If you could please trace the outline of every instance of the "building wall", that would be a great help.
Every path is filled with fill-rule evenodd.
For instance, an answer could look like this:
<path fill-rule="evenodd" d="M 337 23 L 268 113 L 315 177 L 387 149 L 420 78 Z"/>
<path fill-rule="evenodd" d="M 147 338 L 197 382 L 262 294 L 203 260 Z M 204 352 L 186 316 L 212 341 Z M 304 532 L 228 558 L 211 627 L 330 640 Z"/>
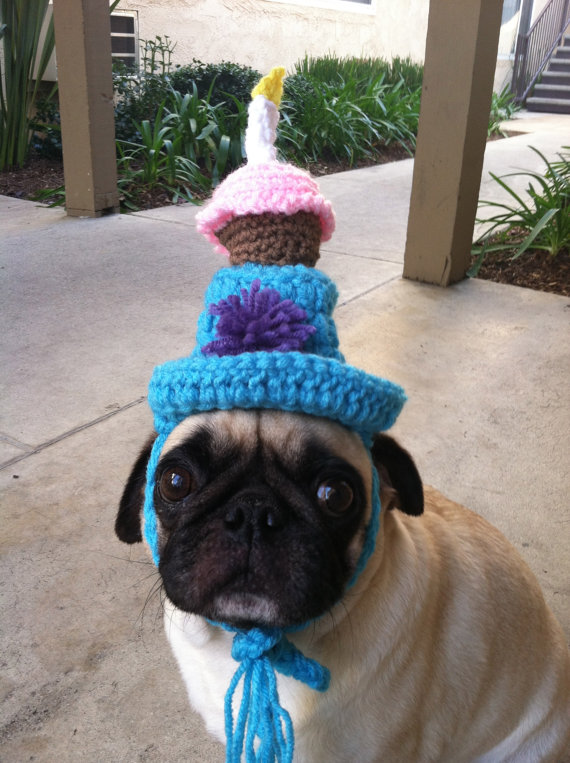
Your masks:
<path fill-rule="evenodd" d="M 179 64 L 190 63 L 194 57 L 210 64 L 224 60 L 249 65 L 264 72 L 278 64 L 290 67 L 306 54 L 317 55 L 333 53 L 339 56 L 408 56 L 417 61 L 423 61 L 427 28 L 428 2 L 424 0 L 373 0 L 372 7 L 344 0 L 310 0 L 286 3 L 279 0 L 122 0 L 119 8 L 124 11 L 133 10 L 138 12 L 139 34 L 142 39 L 152 39 L 157 35 L 168 35 L 176 45 L 173 61 Z"/>
<path fill-rule="evenodd" d="M 117 10 L 137 13 L 139 38 L 154 39 L 156 35 L 167 36 L 176 44 L 172 63 L 182 65 L 196 58 L 207 63 L 216 63 L 223 60 L 249 65 L 263 72 L 278 64 L 291 68 L 293 64 L 307 54 L 315 56 L 332 53 L 338 56 L 377 56 L 389 59 L 395 56 L 409 56 L 420 63 L 424 58 L 429 6 L 429 0 L 372 0 L 372 7 L 344 0 L 193 0 L 121 0 Z M 512 58 L 507 49 L 518 28 L 519 12 L 502 27 L 494 88 L 498 92 L 510 81 L 512 74 Z M 534 0 L 532 18 L 533 22 L 548 0 Z M 56 66 L 53 58 L 43 79 L 56 80 Z"/>

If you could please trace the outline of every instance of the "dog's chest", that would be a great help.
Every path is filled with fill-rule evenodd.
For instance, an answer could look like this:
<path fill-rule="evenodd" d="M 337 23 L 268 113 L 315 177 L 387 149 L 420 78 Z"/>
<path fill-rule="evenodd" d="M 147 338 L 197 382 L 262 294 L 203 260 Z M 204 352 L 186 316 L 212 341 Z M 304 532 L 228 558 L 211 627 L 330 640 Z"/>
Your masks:
<path fill-rule="evenodd" d="M 280 703 L 291 716 L 295 735 L 295 763 L 305 763 L 310 760 L 314 763 L 344 763 L 348 760 L 357 759 L 363 763 L 375 761 L 373 740 L 377 733 L 371 726 L 369 735 L 357 709 L 348 707 L 340 714 L 338 705 L 341 699 L 337 691 L 330 689 L 324 693 L 313 691 L 302 682 L 277 674 Z M 231 681 L 239 665 L 231 656 L 233 633 L 208 625 L 202 618 L 186 614 L 167 603 L 165 615 L 165 629 L 186 686 L 191 705 L 202 717 L 209 732 L 221 742 L 225 743 L 224 699 Z M 241 696 L 241 685 L 234 696 L 234 716 L 238 712 Z M 354 730 L 358 725 L 362 733 L 355 735 Z M 353 710 L 358 715 L 351 717 Z"/>
<path fill-rule="evenodd" d="M 233 633 L 208 625 L 202 618 L 184 613 L 167 602 L 165 613 L 165 627 L 167 636 L 184 680 L 191 705 L 202 717 L 209 732 L 221 742 L 225 744 L 224 700 L 232 679 L 239 665 L 231 656 Z M 280 703 L 291 716 L 295 732 L 295 761 L 307 760 L 304 752 L 309 745 L 314 750 L 314 734 L 307 735 L 305 731 L 309 727 L 314 733 L 317 709 L 324 696 L 310 689 L 301 682 L 278 674 L 277 678 Z M 233 702 L 234 714 L 238 712 L 241 696 L 241 684 L 236 691 Z M 331 763 L 343 761 L 346 757 L 331 757 L 329 753 L 325 759 Z M 320 739 L 328 735 L 319 732 L 327 730 L 317 722 Z M 317 746 L 323 746 L 320 740 Z"/>
<path fill-rule="evenodd" d="M 164 620 L 166 633 L 186 686 L 191 705 L 202 717 L 209 732 L 218 738 L 221 742 L 225 742 L 224 723 L 224 697 L 237 666 L 231 655 L 232 634 L 208 625 L 202 618 L 184 613 L 167 602 Z"/>

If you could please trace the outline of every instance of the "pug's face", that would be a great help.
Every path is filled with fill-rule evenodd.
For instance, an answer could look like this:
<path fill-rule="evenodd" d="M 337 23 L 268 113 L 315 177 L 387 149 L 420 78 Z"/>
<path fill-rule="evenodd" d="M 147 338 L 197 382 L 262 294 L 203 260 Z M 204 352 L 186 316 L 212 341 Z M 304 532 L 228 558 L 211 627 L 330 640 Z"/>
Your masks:
<path fill-rule="evenodd" d="M 303 415 L 268 411 L 220 411 L 191 417 L 178 426 L 167 439 L 157 468 L 154 504 L 157 516 L 160 560 L 159 569 L 167 596 L 179 609 L 240 628 L 259 626 L 284 627 L 301 624 L 326 612 L 340 599 L 359 558 L 371 506 L 372 475 L 370 456 L 356 434 L 333 422 Z M 116 524 L 117 535 L 128 543 L 140 540 L 140 513 L 143 501 L 144 471 L 152 442 L 140 456 L 125 490 Z"/>

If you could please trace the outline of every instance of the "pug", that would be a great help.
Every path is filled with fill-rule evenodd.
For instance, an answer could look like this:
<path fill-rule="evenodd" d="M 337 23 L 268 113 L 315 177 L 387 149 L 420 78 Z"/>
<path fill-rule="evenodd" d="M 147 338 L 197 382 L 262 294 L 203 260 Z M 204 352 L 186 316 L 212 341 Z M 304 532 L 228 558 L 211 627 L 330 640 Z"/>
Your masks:
<path fill-rule="evenodd" d="M 237 666 L 231 655 L 233 629 L 282 628 L 299 651 L 330 669 L 330 687 L 321 694 L 289 676 L 277 674 L 279 697 L 291 716 L 295 732 L 295 761 L 302 763 L 408 763 L 433 761 L 455 763 L 552 763 L 570 760 L 570 657 L 563 633 L 546 604 L 535 577 L 507 540 L 485 520 L 423 484 L 411 456 L 389 435 L 377 435 L 369 451 L 356 433 L 328 419 L 281 411 L 233 410 L 197 414 L 180 423 L 168 436 L 157 466 L 154 496 L 160 557 L 159 570 L 166 597 L 164 625 L 194 708 L 201 714 L 209 731 L 224 743 L 224 696 Z M 128 544 L 142 541 L 141 520 L 151 439 L 140 455 L 127 482 L 116 521 L 116 534 Z M 374 551 L 353 583 L 371 515 L 374 489 L 373 464 L 379 474 L 381 513 Z"/>

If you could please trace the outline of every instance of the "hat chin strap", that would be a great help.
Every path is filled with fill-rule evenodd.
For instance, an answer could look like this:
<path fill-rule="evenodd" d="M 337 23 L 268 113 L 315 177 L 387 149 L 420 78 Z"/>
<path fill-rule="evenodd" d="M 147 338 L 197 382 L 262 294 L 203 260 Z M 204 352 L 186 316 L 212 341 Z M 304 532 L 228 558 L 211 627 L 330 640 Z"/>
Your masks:
<path fill-rule="evenodd" d="M 303 682 L 313 689 L 322 692 L 328 688 L 331 679 L 328 669 L 302 654 L 285 636 L 281 629 L 264 629 L 254 628 L 247 631 L 236 631 L 232 646 L 232 656 L 239 664 L 225 696 L 226 763 L 238 763 L 243 759 L 248 763 L 265 762 L 291 763 L 295 746 L 293 726 L 289 713 L 280 705 L 275 671 Z M 234 716 L 233 700 L 237 689 L 243 678 L 242 695 L 237 717 Z"/>

